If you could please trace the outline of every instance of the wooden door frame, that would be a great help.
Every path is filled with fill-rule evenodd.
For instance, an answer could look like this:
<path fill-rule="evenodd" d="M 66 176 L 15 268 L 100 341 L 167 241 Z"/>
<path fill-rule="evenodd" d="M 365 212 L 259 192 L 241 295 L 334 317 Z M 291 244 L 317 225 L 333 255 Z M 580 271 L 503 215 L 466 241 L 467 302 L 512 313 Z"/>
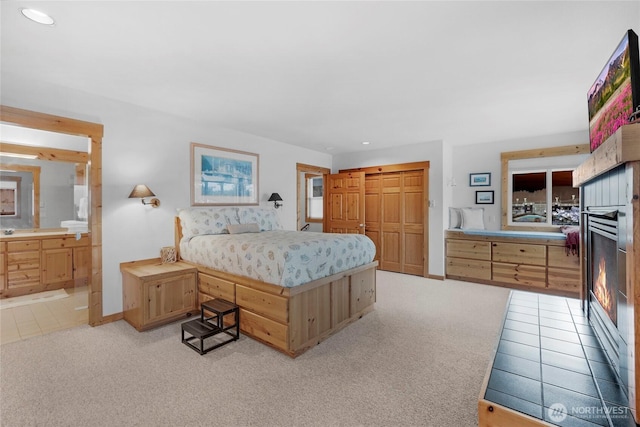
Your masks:
<path fill-rule="evenodd" d="M 90 203 L 91 201 L 89 234 L 91 245 L 91 279 L 88 284 L 89 303 L 88 301 L 89 325 L 96 326 L 114 320 L 118 317 L 103 318 L 102 301 L 102 189 L 102 143 L 104 127 L 100 124 L 26 110 L 8 106 L 0 105 L 0 122 L 21 127 L 86 137 L 90 140 L 88 147 L 90 170 L 89 182 L 90 186 Z"/>
<path fill-rule="evenodd" d="M 317 173 L 321 175 L 330 174 L 332 169 L 323 167 L 310 165 L 301 163 L 296 163 L 296 179 L 297 185 L 296 190 L 296 198 L 297 202 L 296 206 L 297 216 L 296 229 L 300 228 L 301 221 L 300 198 L 300 193 L 303 183 L 301 182 L 300 175 L 302 173 Z M 326 189 L 323 189 L 323 198 L 326 193 Z"/>
<path fill-rule="evenodd" d="M 424 231 L 423 242 L 424 251 L 423 272 L 423 277 L 430 277 L 429 272 L 429 184 L 429 175 L 430 161 L 416 162 L 366 167 L 346 169 L 339 170 L 340 173 L 345 172 L 365 172 L 365 175 L 380 174 L 394 172 L 405 172 L 423 170 L 423 183 L 424 187 L 423 192 L 423 206 L 424 218 L 423 227 Z"/>

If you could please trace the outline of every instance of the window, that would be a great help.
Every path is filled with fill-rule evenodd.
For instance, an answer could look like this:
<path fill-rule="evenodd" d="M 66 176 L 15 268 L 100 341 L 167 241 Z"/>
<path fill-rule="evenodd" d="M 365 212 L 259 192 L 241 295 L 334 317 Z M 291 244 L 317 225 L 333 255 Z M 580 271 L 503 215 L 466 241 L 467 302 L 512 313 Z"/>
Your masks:
<path fill-rule="evenodd" d="M 573 223 L 575 208 L 580 204 L 578 189 L 573 189 L 573 170 L 589 156 L 589 144 L 580 144 L 538 149 L 504 152 L 500 154 L 502 182 L 502 230 L 557 231 L 559 225 Z M 539 193 L 535 196 L 530 193 L 514 195 L 514 188 L 518 191 L 521 181 L 526 181 L 530 178 L 534 181 L 537 174 L 544 176 L 544 197 L 542 197 L 542 185 L 538 186 Z M 540 215 L 528 217 L 531 222 L 514 221 L 514 210 L 516 219 L 521 218 L 522 211 L 526 208 L 529 215 Z M 534 202 L 543 204 L 539 206 L 530 205 Z M 514 186 L 514 173 L 517 181 Z M 541 222 L 536 222 L 536 218 Z"/>
<path fill-rule="evenodd" d="M 545 226 L 574 225 L 579 225 L 579 189 L 572 186 L 572 169 L 561 168 L 557 169 L 547 169 L 510 171 L 510 191 L 509 210 L 510 214 L 509 225 L 516 225 L 520 224 Z"/>
<path fill-rule="evenodd" d="M 323 178 L 321 175 L 305 173 L 306 189 L 306 216 L 305 220 L 308 222 L 322 222 L 323 216 Z"/>

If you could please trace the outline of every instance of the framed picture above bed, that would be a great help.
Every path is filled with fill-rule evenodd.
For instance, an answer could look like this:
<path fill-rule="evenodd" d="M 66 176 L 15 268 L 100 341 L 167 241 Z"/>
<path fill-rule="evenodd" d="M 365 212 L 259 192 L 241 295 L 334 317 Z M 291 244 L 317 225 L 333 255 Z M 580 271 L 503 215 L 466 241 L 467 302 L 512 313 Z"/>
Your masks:
<path fill-rule="evenodd" d="M 210 146 L 195 143 L 191 143 L 191 206 L 227 205 L 258 205 L 258 187 L 259 155 L 252 153 Z"/>

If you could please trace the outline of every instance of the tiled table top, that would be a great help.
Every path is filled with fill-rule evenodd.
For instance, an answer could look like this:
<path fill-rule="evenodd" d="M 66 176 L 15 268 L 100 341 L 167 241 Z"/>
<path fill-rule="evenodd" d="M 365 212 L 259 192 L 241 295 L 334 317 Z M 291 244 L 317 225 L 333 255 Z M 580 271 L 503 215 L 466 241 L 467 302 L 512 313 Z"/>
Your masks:
<path fill-rule="evenodd" d="M 485 396 L 487 400 L 559 426 L 636 426 L 628 406 L 628 401 L 597 340 L 587 319 L 581 309 L 579 300 L 519 291 L 513 291 L 510 298 L 502 332 Z"/>

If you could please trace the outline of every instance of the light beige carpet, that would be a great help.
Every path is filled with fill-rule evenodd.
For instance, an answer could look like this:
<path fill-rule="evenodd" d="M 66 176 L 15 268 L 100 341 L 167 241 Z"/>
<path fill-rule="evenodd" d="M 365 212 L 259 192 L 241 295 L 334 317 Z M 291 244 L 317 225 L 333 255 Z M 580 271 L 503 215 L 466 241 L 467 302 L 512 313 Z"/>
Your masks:
<path fill-rule="evenodd" d="M 477 398 L 499 332 L 508 294 L 507 289 L 454 281 L 438 281 L 394 273 L 378 272 L 378 290 L 376 307 L 374 311 L 296 359 L 292 359 L 245 336 L 238 341 L 201 356 L 180 342 L 180 322 L 140 334 L 123 320 L 95 328 L 85 326 L 0 346 L 0 425 L 5 426 L 192 426 L 472 426 L 477 424 Z"/>
<path fill-rule="evenodd" d="M 27 295 L 3 299 L 0 299 L 0 309 L 11 308 L 37 303 L 51 301 L 68 297 L 70 295 L 63 289 L 57 289 L 59 290 L 46 291 L 34 294 Z"/>

